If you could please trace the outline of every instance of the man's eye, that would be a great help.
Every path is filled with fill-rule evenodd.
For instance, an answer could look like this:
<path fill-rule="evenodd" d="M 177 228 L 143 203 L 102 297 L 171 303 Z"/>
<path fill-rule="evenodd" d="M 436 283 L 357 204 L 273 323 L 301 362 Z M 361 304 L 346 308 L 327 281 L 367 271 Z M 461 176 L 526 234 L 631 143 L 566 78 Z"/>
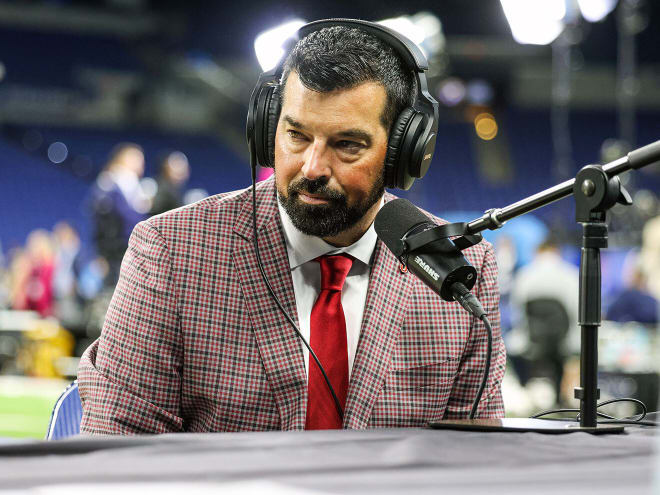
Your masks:
<path fill-rule="evenodd" d="M 305 138 L 305 136 L 299 132 L 292 130 L 287 130 L 288 134 L 291 139 L 297 141 L 306 139 Z"/>
<path fill-rule="evenodd" d="M 363 148 L 363 144 L 353 141 L 346 140 L 342 140 L 337 143 L 337 147 L 345 151 L 352 153 L 357 153 Z"/>

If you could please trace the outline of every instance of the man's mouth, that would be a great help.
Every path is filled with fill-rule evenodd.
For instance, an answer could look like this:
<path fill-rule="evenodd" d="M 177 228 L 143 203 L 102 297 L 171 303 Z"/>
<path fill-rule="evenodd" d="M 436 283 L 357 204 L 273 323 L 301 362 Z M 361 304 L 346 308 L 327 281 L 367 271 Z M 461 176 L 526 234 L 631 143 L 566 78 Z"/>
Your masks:
<path fill-rule="evenodd" d="M 308 204 L 325 204 L 329 203 L 330 199 L 324 196 L 313 194 L 307 192 L 299 191 L 297 194 L 301 201 Z"/>

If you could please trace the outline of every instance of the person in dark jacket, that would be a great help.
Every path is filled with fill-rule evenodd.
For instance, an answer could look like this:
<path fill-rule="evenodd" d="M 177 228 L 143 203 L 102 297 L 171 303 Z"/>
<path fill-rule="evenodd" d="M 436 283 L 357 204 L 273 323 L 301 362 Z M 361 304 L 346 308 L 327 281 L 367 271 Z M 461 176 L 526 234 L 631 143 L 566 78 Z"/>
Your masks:
<path fill-rule="evenodd" d="M 185 154 L 179 151 L 169 152 L 161 162 L 160 167 L 160 174 L 157 180 L 158 187 L 151 206 L 150 215 L 156 215 L 177 208 L 183 205 L 182 196 L 182 190 L 189 177 L 189 163 Z"/>

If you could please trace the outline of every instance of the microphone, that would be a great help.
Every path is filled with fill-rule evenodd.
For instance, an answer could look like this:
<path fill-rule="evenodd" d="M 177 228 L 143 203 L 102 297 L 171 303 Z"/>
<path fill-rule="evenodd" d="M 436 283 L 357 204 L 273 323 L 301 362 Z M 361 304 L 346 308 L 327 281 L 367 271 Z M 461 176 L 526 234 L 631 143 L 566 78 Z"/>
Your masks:
<path fill-rule="evenodd" d="M 440 228 L 410 202 L 404 199 L 397 199 L 386 203 L 376 215 L 374 226 L 378 236 L 403 265 L 443 299 L 447 301 L 457 301 L 470 313 L 478 318 L 487 315 L 478 300 L 470 291 L 476 281 L 476 270 L 465 258 L 461 252 L 450 239 L 435 237 L 433 229 Z"/>

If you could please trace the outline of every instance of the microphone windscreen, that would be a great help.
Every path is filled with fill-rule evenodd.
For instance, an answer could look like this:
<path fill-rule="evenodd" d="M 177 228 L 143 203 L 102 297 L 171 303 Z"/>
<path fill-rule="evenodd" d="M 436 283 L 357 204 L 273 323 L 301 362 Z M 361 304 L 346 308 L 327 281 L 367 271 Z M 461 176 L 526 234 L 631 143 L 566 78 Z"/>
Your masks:
<path fill-rule="evenodd" d="M 405 199 L 398 199 L 385 203 L 376 216 L 374 223 L 374 227 L 377 235 L 394 254 L 399 258 L 403 253 L 403 246 L 401 239 L 412 229 L 418 225 L 433 222 L 409 201 Z"/>

